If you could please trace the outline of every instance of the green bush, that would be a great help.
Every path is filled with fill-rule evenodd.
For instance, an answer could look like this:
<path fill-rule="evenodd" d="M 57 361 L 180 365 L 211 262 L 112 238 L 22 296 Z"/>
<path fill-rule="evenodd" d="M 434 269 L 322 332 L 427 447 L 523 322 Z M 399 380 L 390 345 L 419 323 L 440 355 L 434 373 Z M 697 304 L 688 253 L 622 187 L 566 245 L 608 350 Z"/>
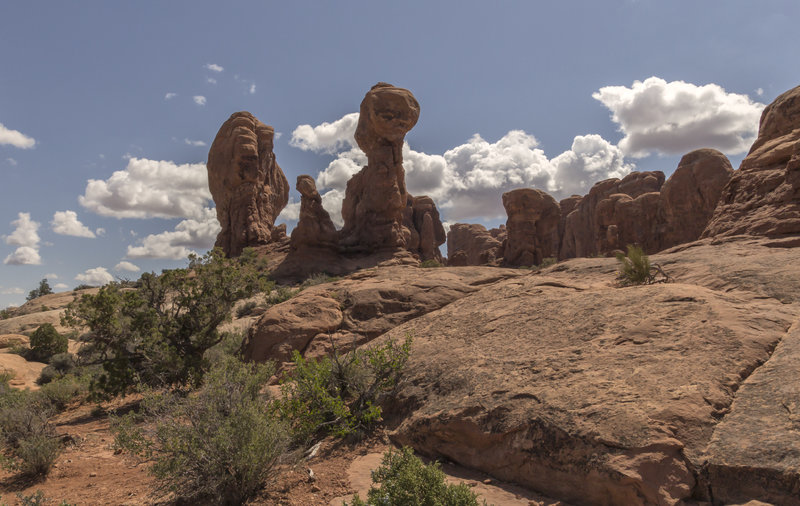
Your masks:
<path fill-rule="evenodd" d="M 251 315 L 258 306 L 257 301 L 248 301 L 239 307 L 236 311 L 236 318 L 242 318 Z"/>
<path fill-rule="evenodd" d="M 284 286 L 280 286 L 275 289 L 269 292 L 267 296 L 267 303 L 271 305 L 276 305 L 286 301 L 297 295 L 302 290 Z"/>
<path fill-rule="evenodd" d="M 57 354 L 66 353 L 68 348 L 68 338 L 56 331 L 52 324 L 48 323 L 44 323 L 37 328 L 30 337 L 30 358 L 39 361 L 49 361 L 51 357 Z"/>
<path fill-rule="evenodd" d="M 15 390 L 4 386 L 0 391 L 0 432 L 6 451 L 2 463 L 6 469 L 19 472 L 25 476 L 42 476 L 48 473 L 61 450 L 61 446 L 53 428 L 48 419 L 54 412 L 53 407 L 44 396 L 37 392 Z"/>
<path fill-rule="evenodd" d="M 420 268 L 433 268 L 442 267 L 442 264 L 438 261 L 434 259 L 430 259 L 422 262 L 419 265 Z"/>
<path fill-rule="evenodd" d="M 121 289 L 115 282 L 104 286 L 95 295 L 87 294 L 67 306 L 63 322 L 77 328 L 86 327 L 90 329 L 81 352 L 84 363 L 101 365 L 103 370 L 93 382 L 91 390 L 97 394 L 112 395 L 125 394 L 141 386 L 160 388 L 199 384 L 208 365 L 203 353 L 224 339 L 217 326 L 231 318 L 231 311 L 235 302 L 268 288 L 268 282 L 259 273 L 254 251 L 248 250 L 237 259 L 227 260 L 218 248 L 201 257 L 191 256 L 188 268 L 163 271 L 161 275 L 146 273 L 141 276 L 139 289 Z"/>
<path fill-rule="evenodd" d="M 398 451 L 389 451 L 384 454 L 381 466 L 372 473 L 373 486 L 369 490 L 366 503 L 357 494 L 352 498 L 351 506 L 392 506 L 396 505 L 411 506 L 478 506 L 477 495 L 465 484 L 454 485 L 445 483 L 445 476 L 437 462 L 427 465 L 414 455 L 412 449 L 405 447 Z"/>
<path fill-rule="evenodd" d="M 627 255 L 619 251 L 616 255 L 619 265 L 618 281 L 624 286 L 630 285 L 651 284 L 658 281 L 667 282 L 672 280 L 658 264 L 651 264 L 650 260 L 641 247 L 633 245 L 627 245 Z M 660 274 L 661 278 L 657 279 Z"/>
<path fill-rule="evenodd" d="M 300 286 L 300 290 L 304 289 L 321 284 L 329 283 L 337 281 L 341 279 L 341 277 L 331 276 L 326 273 L 315 273 L 305 280 Z"/>
<path fill-rule="evenodd" d="M 130 414 L 113 420 L 116 445 L 144 458 L 155 460 L 150 472 L 160 481 L 159 491 L 172 492 L 194 504 L 242 504 L 262 487 L 283 455 L 289 439 L 286 426 L 271 415 L 266 399 L 260 392 L 274 371 L 272 364 L 247 364 L 229 356 L 225 361 L 215 366 L 206 374 L 204 383 L 196 394 L 184 398 L 174 394 L 148 394 L 143 401 L 143 415 Z M 136 423 L 141 415 L 145 423 Z"/>
<path fill-rule="evenodd" d="M 48 283 L 46 278 L 40 281 L 38 288 L 31 290 L 27 296 L 26 295 L 26 300 L 29 301 L 45 295 L 54 293 Z"/>
<path fill-rule="evenodd" d="M 299 442 L 305 442 L 317 435 L 329 433 L 339 436 L 356 435 L 370 429 L 380 418 L 382 412 L 379 403 L 383 395 L 393 389 L 409 356 L 412 338 L 408 337 L 402 346 L 390 339 L 385 345 L 353 350 L 342 356 L 335 349 L 331 357 L 306 360 L 295 350 L 293 357 L 295 368 L 281 382 L 282 398 L 274 403 L 281 417 L 291 424 L 295 440 Z"/>
<path fill-rule="evenodd" d="M 41 394 L 50 402 L 55 409 L 62 410 L 73 400 L 82 395 L 86 394 L 88 390 L 87 380 L 70 374 L 56 378 L 42 386 L 40 390 Z"/>

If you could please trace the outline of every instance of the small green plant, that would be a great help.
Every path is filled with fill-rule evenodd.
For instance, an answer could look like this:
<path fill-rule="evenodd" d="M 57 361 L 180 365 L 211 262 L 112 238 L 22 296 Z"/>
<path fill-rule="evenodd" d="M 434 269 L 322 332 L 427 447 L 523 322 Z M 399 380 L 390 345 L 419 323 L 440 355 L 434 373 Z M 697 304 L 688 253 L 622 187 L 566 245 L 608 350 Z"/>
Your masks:
<path fill-rule="evenodd" d="M 373 485 L 368 492 L 366 503 L 356 493 L 349 506 L 380 506 L 389 505 L 418 506 L 479 506 L 477 495 L 465 484 L 447 484 L 438 462 L 426 465 L 414 454 L 411 448 L 405 447 L 398 451 L 389 451 L 384 454 L 381 466 L 372 473 Z"/>
<path fill-rule="evenodd" d="M 192 504 L 242 504 L 259 490 L 273 473 L 274 468 L 284 454 L 289 438 L 285 424 L 272 416 L 266 398 L 260 393 L 275 369 L 271 364 L 251 364 L 229 357 L 209 370 L 196 395 L 182 396 L 172 393 L 148 393 L 142 402 L 143 412 L 139 414 L 132 413 L 112 420 L 117 446 L 145 459 L 155 461 L 149 470 L 160 482 L 159 491 L 166 493 L 171 492 Z"/>
<path fill-rule="evenodd" d="M 52 356 L 59 354 L 66 353 L 68 348 L 68 338 L 58 333 L 52 324 L 48 323 L 44 323 L 37 328 L 30 337 L 30 358 L 34 360 L 43 361 L 49 361 Z"/>
<path fill-rule="evenodd" d="M 435 268 L 442 267 L 441 263 L 435 259 L 429 259 L 420 263 L 419 266 L 421 268 Z"/>
<path fill-rule="evenodd" d="M 618 251 L 616 257 L 620 265 L 618 279 L 621 285 L 625 286 L 629 285 L 650 284 L 657 282 L 667 282 L 671 279 L 658 264 L 651 264 L 650 260 L 641 247 L 633 245 L 627 245 L 627 254 Z M 660 275 L 662 279 L 656 279 Z"/>
<path fill-rule="evenodd" d="M 46 278 L 40 281 L 38 288 L 31 290 L 27 296 L 26 295 L 26 300 L 29 301 L 45 295 L 54 293 L 48 283 Z"/>
<path fill-rule="evenodd" d="M 291 425 L 296 442 L 307 442 L 316 436 L 329 433 L 341 437 L 365 433 L 380 419 L 382 412 L 379 404 L 384 394 L 393 389 L 409 356 L 411 341 L 410 335 L 402 345 L 390 339 L 385 345 L 353 350 L 342 356 L 335 349 L 331 356 L 318 359 L 304 359 L 296 350 L 293 356 L 294 370 L 283 378 L 281 387 L 282 397 L 275 404 L 278 414 Z"/>

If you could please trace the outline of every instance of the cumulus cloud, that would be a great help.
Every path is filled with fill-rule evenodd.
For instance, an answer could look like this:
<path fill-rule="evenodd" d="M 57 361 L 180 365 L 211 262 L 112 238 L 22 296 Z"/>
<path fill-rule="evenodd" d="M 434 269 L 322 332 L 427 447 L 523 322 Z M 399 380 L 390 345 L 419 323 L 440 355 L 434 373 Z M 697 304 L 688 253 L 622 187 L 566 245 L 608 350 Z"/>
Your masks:
<path fill-rule="evenodd" d="M 224 71 L 223 67 L 217 64 L 211 63 L 209 63 L 205 65 L 204 66 L 205 69 L 215 72 L 220 73 Z"/>
<path fill-rule="evenodd" d="M 11 222 L 15 229 L 12 233 L 4 237 L 6 244 L 19 247 L 15 251 L 4 259 L 4 264 L 11 265 L 37 265 L 41 264 L 41 258 L 38 251 L 40 239 L 37 231 L 41 224 L 32 220 L 29 213 L 19 212 L 18 219 Z"/>
<path fill-rule="evenodd" d="M 60 277 L 55 273 L 48 273 L 43 276 L 47 279 L 57 279 Z"/>
<path fill-rule="evenodd" d="M 185 144 L 192 146 L 202 147 L 207 145 L 205 141 L 199 140 L 193 140 L 186 138 L 184 140 Z"/>
<path fill-rule="evenodd" d="M 207 249 L 213 247 L 217 235 L 221 229 L 216 217 L 216 210 L 209 208 L 204 208 L 203 215 L 195 219 L 189 219 L 179 222 L 173 231 L 166 231 L 159 234 L 149 235 L 141 240 L 139 246 L 128 246 L 127 253 L 128 258 L 150 258 L 181 259 L 186 257 L 194 251 L 190 248 Z"/>
<path fill-rule="evenodd" d="M 207 100 L 205 96 L 199 95 L 195 95 L 197 96 L 193 96 L 193 101 L 198 105 L 203 106 L 206 104 Z"/>
<path fill-rule="evenodd" d="M 450 221 L 491 219 L 505 216 L 501 198 L 503 193 L 515 188 L 532 187 L 547 191 L 558 199 L 574 193 L 586 193 L 596 181 L 612 177 L 622 177 L 634 168 L 633 164 L 626 163 L 621 149 L 597 135 L 576 136 L 570 149 L 551 159 L 539 148 L 536 137 L 521 130 L 512 130 L 495 142 L 490 142 L 476 134 L 465 143 L 440 154 L 429 154 L 413 150 L 406 142 L 402 147 L 408 192 L 414 195 L 428 195 L 434 199 L 445 217 Z M 302 125 L 294 130 L 290 144 L 301 149 L 321 153 L 338 152 L 337 156 L 315 179 L 322 194 L 324 206 L 338 226 L 342 226 L 341 207 L 347 181 L 367 163 L 366 155 L 355 145 L 353 138 L 358 119 L 358 113 L 353 113 L 331 123 L 324 123 L 316 127 Z"/>
<path fill-rule="evenodd" d="M 133 264 L 124 260 L 123 261 L 114 266 L 114 271 L 118 271 L 139 272 L 141 270 L 138 265 Z"/>
<path fill-rule="evenodd" d="M 0 145 L 9 145 L 23 149 L 29 149 L 34 147 L 36 142 L 33 138 L 26 135 L 16 130 L 9 129 L 0 122 Z"/>
<path fill-rule="evenodd" d="M 17 160 L 11 157 L 9 157 L 5 159 L 10 166 L 17 166 L 18 164 Z"/>
<path fill-rule="evenodd" d="M 171 161 L 160 161 L 136 158 L 130 158 L 125 170 L 115 171 L 108 180 L 89 180 L 83 195 L 79 197 L 80 204 L 91 211 L 101 215 L 119 218 L 199 218 L 205 215 L 205 209 L 211 197 L 208 185 L 206 165 L 202 163 L 178 165 Z"/>
<path fill-rule="evenodd" d="M 612 120 L 619 125 L 620 131 L 625 135 L 618 145 L 627 156 L 643 157 L 652 153 L 667 154 L 683 154 L 694 149 L 705 147 L 715 148 L 727 153 L 735 154 L 747 151 L 757 135 L 759 120 L 764 104 L 751 101 L 748 96 L 729 92 L 715 83 L 700 86 L 682 81 L 667 82 L 657 77 L 651 77 L 643 81 L 635 81 L 631 87 L 621 86 L 611 86 L 603 87 L 592 95 L 612 112 Z"/>
<path fill-rule="evenodd" d="M 99 227 L 95 230 L 95 234 L 100 237 L 101 237 L 105 236 L 106 232 L 105 228 Z"/>
<path fill-rule="evenodd" d="M 12 295 L 21 294 L 25 293 L 23 289 L 18 287 L 11 287 L 9 288 L 3 289 L 1 293 L 5 295 Z"/>
<path fill-rule="evenodd" d="M 166 100 L 170 100 L 178 95 L 176 94 L 178 93 L 171 92 L 169 92 L 165 94 L 164 99 Z"/>
<path fill-rule="evenodd" d="M 90 238 L 94 238 L 97 236 L 88 227 L 84 225 L 78 220 L 76 212 L 68 210 L 55 212 L 51 225 L 53 232 L 60 235 Z"/>
<path fill-rule="evenodd" d="M 103 267 L 98 267 L 89 269 L 84 272 L 75 276 L 75 280 L 79 281 L 82 283 L 94 286 L 101 286 L 114 281 L 114 277 Z"/>
<path fill-rule="evenodd" d="M 69 288 L 67 284 L 63 283 L 58 283 L 53 286 L 53 288 L 56 290 L 65 290 Z"/>

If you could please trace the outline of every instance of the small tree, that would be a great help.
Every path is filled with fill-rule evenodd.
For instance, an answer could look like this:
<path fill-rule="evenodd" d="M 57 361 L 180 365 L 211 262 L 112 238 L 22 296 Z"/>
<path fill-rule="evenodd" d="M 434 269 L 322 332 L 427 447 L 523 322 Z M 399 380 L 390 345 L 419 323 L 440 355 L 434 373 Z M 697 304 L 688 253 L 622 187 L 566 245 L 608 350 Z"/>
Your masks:
<path fill-rule="evenodd" d="M 56 331 L 53 325 L 49 323 L 44 323 L 35 330 L 30 338 L 30 348 L 31 346 L 30 356 L 33 360 L 42 361 L 49 361 L 52 356 L 57 354 L 66 353 L 68 349 L 68 338 Z"/>
<path fill-rule="evenodd" d="M 47 278 L 41 280 L 39 286 L 35 289 L 30 291 L 26 298 L 27 301 L 29 301 L 39 297 L 54 293 L 48 283 Z"/>
<path fill-rule="evenodd" d="M 178 386 L 188 384 L 198 385 L 208 364 L 204 352 L 218 343 L 224 338 L 218 330 L 219 325 L 230 318 L 234 303 L 268 287 L 268 281 L 258 273 L 255 254 L 250 249 L 236 260 L 228 260 L 218 248 L 201 257 L 191 256 L 188 268 L 163 271 L 161 275 L 146 273 L 141 276 L 139 289 L 121 288 L 118 282 L 107 284 L 95 295 L 87 294 L 68 305 L 64 318 L 65 323 L 75 327 L 86 327 L 90 329 L 81 353 L 85 363 L 102 365 L 103 371 L 92 384 L 92 390 L 110 395 L 126 394 L 140 384 L 152 387 Z"/>

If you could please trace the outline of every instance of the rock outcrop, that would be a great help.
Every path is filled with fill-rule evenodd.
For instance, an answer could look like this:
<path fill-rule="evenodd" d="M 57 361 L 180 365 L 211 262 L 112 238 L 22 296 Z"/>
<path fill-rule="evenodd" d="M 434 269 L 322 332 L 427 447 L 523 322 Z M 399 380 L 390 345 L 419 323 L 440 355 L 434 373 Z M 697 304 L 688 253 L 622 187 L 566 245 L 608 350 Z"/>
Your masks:
<path fill-rule="evenodd" d="M 706 229 L 703 233 L 704 237 L 726 236 L 742 234 L 772 236 L 800 234 L 800 86 L 781 95 L 763 111 L 759 127 L 759 134 L 751 149 L 722 192 L 722 196 Z"/>
<path fill-rule="evenodd" d="M 442 256 L 439 247 L 444 244 L 447 238 L 438 210 L 433 200 L 427 196 L 414 197 L 408 194 L 406 207 L 403 214 L 403 225 L 409 232 L 408 236 L 405 241 L 407 250 L 417 255 L 422 261 L 429 260 L 436 260 L 442 263 Z"/>
<path fill-rule="evenodd" d="M 496 236 L 482 225 L 457 223 L 451 226 L 447 235 L 448 265 L 452 266 L 485 265 L 494 263 L 500 256 L 502 243 L 505 238 L 498 228 Z"/>
<path fill-rule="evenodd" d="M 291 235 L 291 246 L 293 250 L 314 249 L 322 248 L 334 251 L 337 249 L 338 233 L 334 224 L 331 219 L 329 214 L 323 207 L 321 197 L 317 190 L 313 178 L 307 175 L 302 175 L 297 178 L 296 187 L 301 196 L 299 220 Z"/>
<path fill-rule="evenodd" d="M 508 218 L 506 223 L 507 237 L 503 254 L 503 263 L 512 266 L 528 266 L 541 264 L 544 258 L 557 257 L 560 243 L 558 232 L 560 220 L 560 207 L 553 197 L 541 190 L 524 188 L 511 191 L 503 194 L 502 199 Z"/>
<path fill-rule="evenodd" d="M 404 136 L 417 122 L 420 110 L 418 103 L 410 91 L 384 83 L 377 83 L 366 95 L 361 103 L 359 120 L 355 135 L 356 141 L 367 156 L 368 164 L 348 181 L 342 208 L 344 226 L 340 235 L 340 247 L 346 252 L 372 252 L 381 250 L 403 248 L 410 232 L 403 227 L 403 212 L 406 206 L 407 196 L 402 150 Z"/>
<path fill-rule="evenodd" d="M 272 241 L 274 220 L 288 202 L 289 184 L 276 160 L 273 151 L 274 129 L 261 122 L 248 112 L 236 112 L 221 126 L 209 150 L 207 166 L 210 190 L 216 206 L 217 217 L 222 228 L 217 237 L 216 244 L 230 257 L 238 256 L 244 248 L 267 244 Z"/>

